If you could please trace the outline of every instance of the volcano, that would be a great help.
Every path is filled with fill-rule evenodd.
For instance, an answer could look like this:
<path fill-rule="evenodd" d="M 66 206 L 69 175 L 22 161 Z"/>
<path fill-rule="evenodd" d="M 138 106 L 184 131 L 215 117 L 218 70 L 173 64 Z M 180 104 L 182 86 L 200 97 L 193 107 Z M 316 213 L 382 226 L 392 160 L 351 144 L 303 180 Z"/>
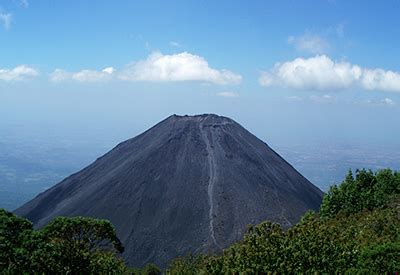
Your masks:
<path fill-rule="evenodd" d="M 202 252 L 206 253 L 219 251 L 241 238 L 245 232 L 248 224 L 256 224 L 266 220 L 277 222 L 286 228 L 299 221 L 300 217 L 309 209 L 317 210 L 321 204 L 322 192 L 312 184 L 266 144 L 230 118 L 209 114 L 192 116 L 181 116 L 173 115 L 141 134 L 118 145 L 113 149 L 82 170 L 68 177 L 61 182 L 41 194 L 15 211 L 15 213 L 32 221 L 37 228 L 43 226 L 57 216 L 87 216 L 111 220 L 116 228 L 117 234 L 125 247 L 124 257 L 130 266 L 140 267 L 151 261 L 164 268 L 171 259 L 191 253 Z"/>

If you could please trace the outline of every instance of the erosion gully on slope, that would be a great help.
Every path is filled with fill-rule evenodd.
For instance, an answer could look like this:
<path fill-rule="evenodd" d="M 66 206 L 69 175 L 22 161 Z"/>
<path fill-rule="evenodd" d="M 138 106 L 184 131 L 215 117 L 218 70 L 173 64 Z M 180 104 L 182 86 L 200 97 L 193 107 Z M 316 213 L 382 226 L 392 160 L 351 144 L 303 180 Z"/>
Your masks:
<path fill-rule="evenodd" d="M 202 135 L 204 141 L 206 145 L 207 154 L 209 171 L 208 190 L 209 207 L 210 231 L 212 241 L 218 248 L 219 246 L 216 240 L 214 230 L 214 206 L 213 193 L 214 187 L 216 180 L 216 168 L 214 154 L 213 150 L 211 147 L 210 141 L 208 136 L 204 129 L 204 120 L 200 125 L 200 131 Z"/>

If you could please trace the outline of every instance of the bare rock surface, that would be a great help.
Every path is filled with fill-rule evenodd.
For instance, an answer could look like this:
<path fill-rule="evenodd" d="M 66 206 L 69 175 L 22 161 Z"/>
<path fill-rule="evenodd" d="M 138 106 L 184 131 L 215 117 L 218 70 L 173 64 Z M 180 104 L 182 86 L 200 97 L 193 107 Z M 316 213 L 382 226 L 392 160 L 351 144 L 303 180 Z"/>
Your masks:
<path fill-rule="evenodd" d="M 138 136 L 121 143 L 87 167 L 65 179 L 16 210 L 16 214 L 26 217 L 33 222 L 36 227 L 41 227 L 57 216 L 88 216 L 108 219 L 115 225 L 118 235 L 125 247 L 124 256 L 129 265 L 139 267 L 149 262 L 154 262 L 164 268 L 171 259 L 190 253 L 219 251 L 242 237 L 248 224 L 256 224 L 267 219 L 281 223 L 284 228 L 297 222 L 308 209 L 318 210 L 322 197 L 322 192 L 313 185 L 267 145 L 230 118 L 210 114 L 191 116 L 171 116 Z"/>

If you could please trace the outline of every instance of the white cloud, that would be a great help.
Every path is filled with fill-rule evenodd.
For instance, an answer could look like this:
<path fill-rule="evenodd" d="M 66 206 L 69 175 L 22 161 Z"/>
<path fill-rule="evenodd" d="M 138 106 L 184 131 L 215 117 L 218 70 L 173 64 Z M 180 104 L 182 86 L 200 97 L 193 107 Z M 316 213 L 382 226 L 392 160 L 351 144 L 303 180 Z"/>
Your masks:
<path fill-rule="evenodd" d="M 282 86 L 290 88 L 306 90 L 318 90 L 343 89 L 353 84 L 361 75 L 361 69 L 357 66 L 352 66 L 351 64 L 344 62 L 335 63 L 329 57 L 322 55 L 306 59 L 302 58 L 298 58 L 292 61 L 286 62 L 282 64 L 277 63 L 271 72 L 262 72 L 259 81 L 261 85 L 266 87 L 271 86 Z M 265 79 L 269 79 L 266 83 Z"/>
<path fill-rule="evenodd" d="M 63 81 L 74 80 L 80 82 L 102 82 L 111 80 L 115 71 L 116 70 L 112 67 L 108 67 L 100 71 L 94 70 L 83 70 L 76 72 L 69 72 L 64 70 L 58 69 L 55 70 L 50 76 L 50 80 L 54 82 L 59 82 Z"/>
<path fill-rule="evenodd" d="M 395 103 L 392 99 L 388 98 L 383 98 L 385 99 L 380 100 L 381 105 L 387 105 L 391 106 L 396 104 Z"/>
<path fill-rule="evenodd" d="M 306 52 L 314 54 L 319 54 L 327 52 L 330 47 L 329 43 L 318 35 L 307 32 L 307 33 L 304 34 L 300 36 L 294 37 L 296 36 L 290 36 L 288 39 L 288 43 L 294 45 L 295 48 L 299 51 Z"/>
<path fill-rule="evenodd" d="M 175 47 L 181 47 L 181 44 L 179 42 L 173 41 L 171 41 L 169 42 L 170 46 Z"/>
<path fill-rule="evenodd" d="M 25 65 L 21 65 L 11 69 L 0 69 L 0 80 L 7 81 L 19 81 L 39 75 L 39 73 L 37 70 L 32 68 Z"/>
<path fill-rule="evenodd" d="M 319 55 L 309 58 L 299 58 L 283 63 L 277 63 L 274 68 L 267 72 L 261 72 L 259 79 L 260 85 L 266 87 L 281 87 L 300 90 L 327 91 L 341 90 L 353 88 L 359 88 L 367 90 L 374 90 L 400 92 L 400 73 L 378 69 L 367 69 L 342 61 L 338 62 L 331 60 L 327 55 Z"/>
<path fill-rule="evenodd" d="M 67 80 L 71 78 L 72 73 L 70 73 L 66 71 L 59 69 L 55 69 L 50 75 L 50 80 L 54 82 L 59 82 Z"/>
<path fill-rule="evenodd" d="M 111 77 L 115 70 L 111 67 L 107 67 L 101 71 L 91 70 L 83 70 L 72 74 L 72 79 L 82 82 L 94 82 L 111 80 Z"/>
<path fill-rule="evenodd" d="M 386 98 L 388 97 L 385 98 L 376 100 L 377 99 L 370 99 L 364 102 L 365 103 L 371 106 L 385 106 L 390 107 L 396 105 L 396 102 L 390 98 Z"/>
<path fill-rule="evenodd" d="M 240 82 L 242 77 L 239 75 L 227 70 L 219 70 L 210 68 L 207 61 L 202 57 L 185 52 L 171 55 L 164 55 L 158 52 L 150 54 L 145 60 L 138 61 L 127 65 L 124 69 L 117 71 L 111 66 L 100 71 L 96 70 L 83 70 L 76 72 L 70 72 L 60 69 L 56 69 L 50 76 L 50 81 L 57 82 L 71 80 L 82 82 L 91 82 L 106 81 L 116 79 L 127 81 L 171 82 L 182 81 L 200 81 L 205 83 L 224 84 L 236 84 Z"/>
<path fill-rule="evenodd" d="M 112 74 L 116 71 L 115 70 L 113 67 L 108 67 L 102 70 L 103 73 Z"/>
<path fill-rule="evenodd" d="M 239 97 L 239 94 L 235 92 L 227 91 L 223 92 L 220 92 L 216 94 L 217 96 L 230 98 Z"/>
<path fill-rule="evenodd" d="M 9 30 L 11 26 L 12 18 L 12 14 L 0 11 L 0 21 L 3 25 L 6 30 Z"/>
<path fill-rule="evenodd" d="M 211 68 L 206 60 L 202 57 L 185 52 L 169 55 L 164 55 L 159 52 L 153 52 L 147 59 L 132 63 L 123 70 L 119 76 L 119 79 L 131 81 L 152 81 L 156 82 L 177 81 L 198 81 L 219 84 L 239 84 L 242 78 L 241 75 L 236 74 L 228 70 L 223 69 L 219 70 Z"/>
<path fill-rule="evenodd" d="M 363 73 L 362 84 L 363 87 L 368 90 L 380 90 L 387 91 L 400 92 L 400 72 L 386 71 L 382 69 L 365 69 Z"/>

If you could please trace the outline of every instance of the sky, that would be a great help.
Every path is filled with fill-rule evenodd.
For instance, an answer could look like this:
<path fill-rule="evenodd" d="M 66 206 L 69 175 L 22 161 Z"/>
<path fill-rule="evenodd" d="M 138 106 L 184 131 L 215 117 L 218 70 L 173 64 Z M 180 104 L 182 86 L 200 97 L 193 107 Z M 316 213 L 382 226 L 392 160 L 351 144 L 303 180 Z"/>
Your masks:
<path fill-rule="evenodd" d="M 370 1 L 343 1 L 339 0 L 303 1 L 286 0 L 276 1 L 188 1 L 106 1 L 0 0 L 0 129 L 3 133 L 29 137 L 31 132 L 38 132 L 42 138 L 55 135 L 88 139 L 106 139 L 113 143 L 132 137 L 172 114 L 215 113 L 233 118 L 269 144 L 357 144 L 361 143 L 400 144 L 400 15 L 400 0 Z"/>

